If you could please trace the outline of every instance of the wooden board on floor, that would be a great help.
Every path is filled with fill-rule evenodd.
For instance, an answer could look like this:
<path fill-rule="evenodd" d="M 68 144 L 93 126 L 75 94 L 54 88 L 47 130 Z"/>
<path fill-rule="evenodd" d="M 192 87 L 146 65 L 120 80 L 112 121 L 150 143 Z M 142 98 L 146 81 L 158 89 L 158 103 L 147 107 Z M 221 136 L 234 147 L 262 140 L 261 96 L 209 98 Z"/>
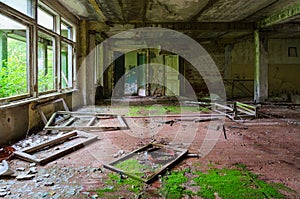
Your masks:
<path fill-rule="evenodd" d="M 87 133 L 80 131 L 72 131 L 61 136 L 41 143 L 37 145 L 30 147 L 22 149 L 24 150 L 14 152 L 15 156 L 26 161 L 33 162 L 37 163 L 41 165 L 45 164 L 65 155 L 77 150 L 94 141 L 97 140 L 97 136 L 92 134 Z M 45 149 L 49 150 L 49 148 L 53 148 L 60 144 L 70 141 L 71 138 L 73 140 L 77 138 L 84 138 L 84 140 L 75 143 L 63 149 L 57 150 L 55 152 L 48 155 L 46 153 L 47 157 L 39 158 L 34 154 L 38 152 L 41 153 Z"/>
<path fill-rule="evenodd" d="M 91 130 L 95 130 L 118 129 L 128 129 L 128 127 L 126 123 L 121 116 L 112 114 L 93 113 L 77 112 L 58 111 L 53 114 L 49 120 L 44 128 L 46 130 L 58 130 L 62 131 L 79 130 L 87 131 Z M 104 125 L 100 123 L 102 122 L 106 122 L 104 121 L 109 121 Z M 61 118 L 66 118 L 64 119 L 59 119 Z"/>
<path fill-rule="evenodd" d="M 189 151 L 186 149 L 182 149 L 164 145 L 151 143 L 140 148 L 128 154 L 123 156 L 112 162 L 108 164 L 104 164 L 103 167 L 111 170 L 128 176 L 146 183 L 152 182 L 156 177 L 168 168 L 172 167 L 178 161 Z"/>

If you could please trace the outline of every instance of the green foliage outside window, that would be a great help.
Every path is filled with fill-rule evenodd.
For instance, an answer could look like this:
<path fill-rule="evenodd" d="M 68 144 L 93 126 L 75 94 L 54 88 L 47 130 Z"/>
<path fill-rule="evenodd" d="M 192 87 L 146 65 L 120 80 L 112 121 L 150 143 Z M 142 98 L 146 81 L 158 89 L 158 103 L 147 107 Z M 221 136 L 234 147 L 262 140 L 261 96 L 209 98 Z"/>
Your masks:
<path fill-rule="evenodd" d="M 7 51 L 8 58 L 7 56 L 7 61 L 2 61 L 2 65 L 0 68 L 0 98 L 9 97 L 28 93 L 27 84 L 27 80 L 26 53 L 26 44 L 25 42 L 12 39 L 8 39 L 8 46 Z"/>

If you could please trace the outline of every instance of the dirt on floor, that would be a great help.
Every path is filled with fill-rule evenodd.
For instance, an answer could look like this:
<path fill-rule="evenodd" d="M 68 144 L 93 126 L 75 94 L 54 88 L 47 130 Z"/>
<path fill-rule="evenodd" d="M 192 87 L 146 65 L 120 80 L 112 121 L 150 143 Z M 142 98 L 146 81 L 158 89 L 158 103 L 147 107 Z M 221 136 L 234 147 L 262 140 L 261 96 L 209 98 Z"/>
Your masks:
<path fill-rule="evenodd" d="M 119 157 L 149 143 L 156 143 L 165 144 L 180 148 L 187 148 L 191 154 L 199 154 L 201 157 L 185 157 L 171 169 L 178 170 L 189 168 L 195 170 L 205 171 L 213 166 L 217 168 L 229 168 L 236 163 L 243 164 L 252 172 L 258 175 L 260 179 L 269 182 L 279 182 L 295 191 L 284 193 L 287 198 L 300 198 L 300 107 L 291 107 L 282 106 L 278 107 L 261 107 L 260 112 L 261 119 L 248 119 L 237 121 L 226 119 L 223 127 L 223 123 L 183 121 L 169 122 L 177 118 L 167 117 L 146 118 L 148 117 L 125 118 L 130 129 L 124 130 L 104 131 L 100 132 L 96 131 L 88 132 L 99 136 L 98 140 L 76 151 L 42 166 L 36 165 L 14 158 L 8 161 L 10 168 L 14 173 L 12 177 L 0 177 L 0 193 L 6 198 L 101 198 L 96 191 L 105 188 L 110 189 L 107 182 L 112 171 L 103 168 L 103 164 L 109 163 Z M 116 193 L 111 193 L 112 198 L 160 198 L 161 181 L 157 180 L 152 183 L 144 186 L 142 191 L 138 195 L 120 187 Z M 29 174 L 33 176 L 27 180 L 18 180 L 14 177 L 20 174 Z M 52 136 L 44 134 L 40 136 Z"/>

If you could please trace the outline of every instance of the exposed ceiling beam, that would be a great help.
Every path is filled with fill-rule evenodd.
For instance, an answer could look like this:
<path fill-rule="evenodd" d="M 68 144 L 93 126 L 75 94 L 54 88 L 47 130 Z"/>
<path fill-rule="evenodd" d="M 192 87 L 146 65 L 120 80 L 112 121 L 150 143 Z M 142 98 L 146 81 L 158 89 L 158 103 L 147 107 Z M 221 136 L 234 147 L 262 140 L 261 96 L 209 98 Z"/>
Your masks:
<path fill-rule="evenodd" d="M 122 18 L 123 23 L 126 23 L 125 15 L 124 10 L 124 6 L 122 0 L 118 0 L 118 4 L 119 4 L 121 10 Z"/>
<path fill-rule="evenodd" d="M 106 21 L 106 17 L 105 16 L 100 8 L 100 7 L 96 1 L 97 0 L 89 0 L 89 1 L 92 5 L 98 15 L 102 21 Z"/>
<path fill-rule="evenodd" d="M 145 23 L 146 21 L 147 8 L 148 4 L 148 0 L 143 0 L 142 7 L 142 22 Z"/>
<path fill-rule="evenodd" d="M 300 30 L 300 24 L 298 23 L 282 23 L 284 24 L 279 24 L 275 25 L 265 28 L 265 30 L 267 30 L 277 32 L 283 32 L 281 33 L 288 32 L 298 32 L 299 34 Z"/>
<path fill-rule="evenodd" d="M 127 23 L 133 25 L 137 28 L 144 27 L 155 27 L 166 28 L 181 31 L 191 31 L 204 32 L 208 31 L 217 32 L 243 32 L 247 31 L 251 32 L 255 30 L 255 24 L 253 23 L 228 22 L 196 22 L 192 23 L 188 22 L 177 22 L 173 23 L 169 22 L 164 22 L 166 23 Z"/>
<path fill-rule="evenodd" d="M 239 37 L 233 38 L 221 38 L 217 37 L 213 38 L 197 38 L 196 41 L 197 41 L 201 44 L 206 43 L 211 43 L 224 44 L 231 44 L 238 43 L 246 41 L 252 41 L 253 39 L 253 33 L 250 33 Z"/>
<path fill-rule="evenodd" d="M 280 12 L 270 16 L 262 20 L 257 23 L 257 28 L 264 28 L 280 23 L 288 21 L 288 19 L 295 17 L 295 16 L 300 14 L 300 4 L 296 4 Z"/>
<path fill-rule="evenodd" d="M 209 0 L 205 6 L 195 15 L 189 20 L 193 21 L 197 21 L 198 18 L 206 11 L 211 8 L 214 4 L 218 2 L 220 0 Z"/>
<path fill-rule="evenodd" d="M 277 3 L 278 3 L 279 0 L 273 0 L 273 2 L 272 2 L 266 6 L 258 10 L 257 10 L 253 13 L 239 21 L 243 21 L 251 17 L 256 15 L 258 13 L 263 12 L 263 11 L 271 6 L 272 6 Z"/>

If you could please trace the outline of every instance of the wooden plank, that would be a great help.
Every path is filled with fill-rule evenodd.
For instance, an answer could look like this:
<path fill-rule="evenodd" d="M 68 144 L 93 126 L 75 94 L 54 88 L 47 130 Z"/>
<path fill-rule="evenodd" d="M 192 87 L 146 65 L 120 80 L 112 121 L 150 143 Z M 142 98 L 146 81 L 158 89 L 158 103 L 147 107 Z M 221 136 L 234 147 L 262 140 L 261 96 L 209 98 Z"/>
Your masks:
<path fill-rule="evenodd" d="M 53 122 L 54 124 L 54 120 L 57 114 L 57 112 L 55 112 L 50 118 L 46 124 L 44 128 L 45 130 L 45 127 L 50 126 Z"/>
<path fill-rule="evenodd" d="M 39 164 L 43 165 L 56 159 L 63 156 L 68 154 L 79 149 L 80 148 L 84 147 L 87 144 L 91 143 L 93 141 L 97 140 L 97 136 L 95 135 L 85 140 L 75 144 L 65 149 L 61 150 L 58 151 L 42 159 L 40 159 Z"/>
<path fill-rule="evenodd" d="M 62 141 L 64 141 L 72 137 L 77 135 L 77 132 L 70 132 L 60 137 L 40 143 L 39 145 L 33 146 L 26 148 L 23 149 L 22 152 L 30 153 L 51 145 L 56 144 Z"/>
<path fill-rule="evenodd" d="M 104 168 L 106 168 L 116 172 L 121 173 L 138 180 L 142 181 L 146 183 L 153 181 L 156 176 L 168 168 L 172 166 L 184 156 L 189 151 L 186 149 L 182 149 L 168 146 L 159 144 L 148 144 L 120 158 L 108 164 L 103 164 Z M 164 165 L 159 169 L 151 175 L 146 178 L 142 178 L 140 177 L 123 170 L 120 169 L 113 166 L 114 165 L 122 161 L 123 160 L 129 159 L 132 156 L 152 146 L 157 146 L 157 147 L 169 149 L 178 151 L 181 153 L 179 154 L 178 154 L 176 158 Z"/>
<path fill-rule="evenodd" d="M 184 114 L 180 115 L 176 114 L 175 116 L 175 114 L 165 115 L 156 115 L 140 116 L 123 116 L 123 118 L 145 118 L 162 117 L 173 117 L 177 118 L 184 117 L 218 117 L 225 116 L 227 115 L 223 113 L 221 114 L 204 114 L 198 113 L 200 114 Z"/>
<path fill-rule="evenodd" d="M 59 127 L 63 127 L 70 126 L 73 122 L 74 124 L 74 121 L 78 118 L 73 117 L 69 117 L 71 118 L 67 120 L 69 121 L 67 121 L 60 126 L 56 126 Z"/>
<path fill-rule="evenodd" d="M 238 108 L 237 107 L 237 111 L 245 114 L 251 116 L 255 116 L 256 115 L 255 111 L 248 111 Z"/>
<path fill-rule="evenodd" d="M 31 162 L 38 163 L 41 161 L 38 159 L 34 156 L 24 152 L 20 151 L 15 151 L 14 154 L 15 156 L 26 161 Z"/>
<path fill-rule="evenodd" d="M 69 109 L 63 98 L 60 98 L 53 101 L 50 101 L 42 103 L 36 106 L 36 108 L 37 108 L 40 115 L 42 119 L 44 124 L 46 125 L 47 123 L 48 122 L 46 117 L 42 110 L 42 107 L 47 105 L 56 103 L 61 102 L 62 102 L 63 108 L 64 106 L 65 111 L 69 111 Z"/>
<path fill-rule="evenodd" d="M 88 126 L 92 126 L 95 122 L 97 118 L 95 115 L 89 122 L 87 125 Z"/>
<path fill-rule="evenodd" d="M 218 110 L 214 110 L 214 111 L 223 115 L 224 115 L 232 120 L 234 119 L 233 116 L 232 116 L 229 114 L 224 113 Z"/>
<path fill-rule="evenodd" d="M 103 127 L 95 126 L 48 126 L 50 127 L 45 127 L 45 130 L 53 130 L 68 131 L 77 130 L 84 131 L 88 131 L 92 130 L 93 131 L 98 130 L 115 129 L 126 129 L 129 127 L 115 126 L 107 126 Z"/>
<path fill-rule="evenodd" d="M 128 128 L 127 124 L 126 123 L 121 116 L 118 115 L 117 117 L 119 122 L 120 123 L 122 128 Z"/>
<path fill-rule="evenodd" d="M 45 115 L 41 109 L 41 108 L 39 105 L 37 108 L 42 120 L 45 125 L 47 124 L 47 119 Z"/>
<path fill-rule="evenodd" d="M 234 109 L 230 107 L 216 103 L 214 103 L 212 104 L 218 107 L 222 108 L 226 110 L 233 111 Z"/>
<path fill-rule="evenodd" d="M 245 107 L 251 109 L 256 109 L 256 107 L 251 105 L 245 104 L 240 102 L 236 102 L 236 105 L 239 107 Z"/>
<path fill-rule="evenodd" d="M 98 136 L 96 135 L 89 134 L 84 132 L 77 131 L 73 131 L 61 137 L 48 141 L 45 142 L 39 145 L 23 149 L 22 151 L 15 151 L 14 154 L 19 158 L 30 162 L 34 162 L 42 165 L 47 163 L 60 157 L 70 153 L 78 149 L 83 147 L 88 144 L 96 140 Z M 59 141 L 57 142 L 65 141 L 74 135 L 76 136 L 77 135 L 81 137 L 88 138 L 71 146 L 65 149 L 61 150 L 58 151 L 44 158 L 39 159 L 32 155 L 28 153 L 33 152 L 42 149 L 48 146 L 51 146 L 54 141 Z"/>
<path fill-rule="evenodd" d="M 124 122 L 123 118 L 117 115 L 109 114 L 88 113 L 75 112 L 71 112 L 59 111 L 55 113 L 54 113 L 44 128 L 46 130 L 59 130 L 63 131 L 80 130 L 84 130 L 82 131 L 89 130 L 104 130 L 109 128 L 120 129 L 127 129 L 128 127 L 126 123 Z M 112 119 L 118 119 L 118 120 L 120 124 L 119 126 L 106 126 L 104 127 L 92 126 L 95 122 L 98 117 L 105 117 L 107 116 Z M 59 126 L 58 125 L 54 126 L 54 120 L 57 114 L 58 115 L 63 115 L 66 114 L 72 115 L 72 119 L 74 120 L 69 120 L 65 125 Z M 75 115 L 79 117 L 81 116 L 84 117 L 88 116 L 92 117 L 92 118 L 86 126 L 68 126 L 75 121 Z"/>
<path fill-rule="evenodd" d="M 115 118 L 118 116 L 114 114 L 111 114 L 99 113 L 83 112 L 75 112 L 61 111 L 57 111 L 58 114 L 67 114 L 76 115 L 91 116 L 109 116 L 113 118 Z"/>

